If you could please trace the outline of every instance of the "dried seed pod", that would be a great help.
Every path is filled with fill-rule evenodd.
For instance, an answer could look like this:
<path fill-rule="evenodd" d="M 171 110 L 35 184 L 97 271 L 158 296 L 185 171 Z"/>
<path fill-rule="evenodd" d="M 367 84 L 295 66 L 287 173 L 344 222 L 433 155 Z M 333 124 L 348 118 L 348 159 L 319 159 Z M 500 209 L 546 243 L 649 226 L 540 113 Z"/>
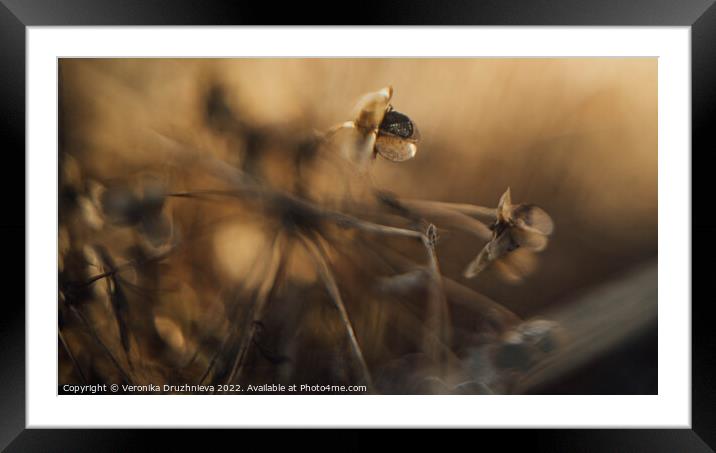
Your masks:
<path fill-rule="evenodd" d="M 390 104 L 393 92 L 392 87 L 387 87 L 375 92 L 367 94 L 358 102 L 354 121 L 342 124 L 339 128 L 352 128 L 358 132 L 360 136 L 355 148 L 363 150 L 357 154 L 364 156 L 379 154 L 390 161 L 399 162 L 409 160 L 415 156 L 420 135 L 414 122 L 405 114 L 395 111 Z"/>
<path fill-rule="evenodd" d="M 545 211 L 535 205 L 523 204 L 512 205 L 509 187 L 499 200 L 495 224 L 490 227 L 492 231 L 492 238 L 469 265 L 463 273 L 466 278 L 474 277 L 484 270 L 490 263 L 502 259 L 501 267 L 504 275 L 511 281 L 518 282 L 527 274 L 532 272 L 535 267 L 531 254 L 544 250 L 548 242 L 548 237 L 553 231 L 554 227 L 552 219 Z M 515 259 L 506 260 L 511 257 Z"/>

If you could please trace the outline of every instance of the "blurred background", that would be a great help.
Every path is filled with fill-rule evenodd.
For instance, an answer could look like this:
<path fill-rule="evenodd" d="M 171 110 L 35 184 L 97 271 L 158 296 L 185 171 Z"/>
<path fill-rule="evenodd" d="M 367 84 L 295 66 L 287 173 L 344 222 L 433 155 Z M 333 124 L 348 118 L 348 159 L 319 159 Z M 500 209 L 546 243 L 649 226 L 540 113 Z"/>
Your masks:
<path fill-rule="evenodd" d="M 253 128 L 278 131 L 323 130 L 351 118 L 352 107 L 362 94 L 390 85 L 395 89 L 391 105 L 410 116 L 423 136 L 415 159 L 399 164 L 378 158 L 373 165 L 374 185 L 403 197 L 495 206 L 501 194 L 510 187 L 513 201 L 537 204 L 552 216 L 556 228 L 535 272 L 518 284 L 504 281 L 491 267 L 473 281 L 460 277 L 465 266 L 484 245 L 465 233 L 450 231 L 442 237 L 437 250 L 443 274 L 496 301 L 524 319 L 551 313 L 553 318 L 569 319 L 569 309 L 582 301 L 598 313 L 584 315 L 593 321 L 584 328 L 612 332 L 610 323 L 625 320 L 609 316 L 624 300 L 610 298 L 610 288 L 629 280 L 629 276 L 657 261 L 657 60 L 649 58 L 597 58 L 511 59 L 66 59 L 60 60 L 60 173 L 68 172 L 66 162 L 83 177 L 107 183 L 147 169 L 161 167 L 166 156 L 154 151 L 145 131 L 153 130 L 185 139 L 233 164 L 230 139 L 207 131 L 206 102 L 220 88 L 223 103 Z M 628 324 L 614 343 L 585 355 L 586 359 L 524 390 L 539 393 L 656 393 L 656 274 L 638 280 L 655 302 L 645 314 L 643 306 L 622 316 L 643 316 L 646 321 Z M 60 352 L 60 377 L 73 382 L 71 361 Z M 61 198 L 60 223 L 76 236 Z M 190 343 L 185 325 L 170 341 Z M 203 299 L 194 286 L 190 298 Z M 83 343 L 78 337 L 67 342 Z"/>

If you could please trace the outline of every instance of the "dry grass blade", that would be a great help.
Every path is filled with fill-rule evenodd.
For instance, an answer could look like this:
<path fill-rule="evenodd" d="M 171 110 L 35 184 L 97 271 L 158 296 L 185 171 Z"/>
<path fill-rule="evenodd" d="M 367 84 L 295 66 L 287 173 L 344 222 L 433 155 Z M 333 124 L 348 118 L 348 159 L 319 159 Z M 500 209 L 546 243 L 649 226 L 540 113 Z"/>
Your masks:
<path fill-rule="evenodd" d="M 129 354 L 130 344 L 128 320 L 129 312 L 129 307 L 126 295 L 119 281 L 116 277 L 116 273 L 106 276 L 110 283 L 107 288 L 109 298 L 119 333 L 119 339 L 125 354 L 125 357 L 131 369 L 132 365 Z M 102 260 L 107 268 L 112 269 L 116 268 L 113 260 L 105 248 L 99 247 L 98 249 Z"/>
<path fill-rule="evenodd" d="M 72 363 L 75 370 L 83 383 L 87 384 L 88 382 L 75 356 L 65 338 L 61 330 L 62 329 L 58 329 L 58 336 L 61 343 Z"/>
<path fill-rule="evenodd" d="M 420 240 L 427 256 L 427 266 L 430 272 L 431 279 L 429 287 L 429 324 L 431 329 L 440 340 L 447 345 L 450 341 L 450 332 L 448 311 L 442 287 L 442 279 L 437 257 L 435 251 L 436 234 L 434 225 L 429 225 L 425 233 L 413 230 L 383 225 L 366 221 L 340 213 L 332 212 L 325 214 L 338 222 L 341 226 L 384 236 L 414 238 Z M 428 338 L 425 339 L 426 352 L 435 357 L 443 356 L 439 350 L 433 347 L 434 342 Z"/>
<path fill-rule="evenodd" d="M 658 275 L 657 262 L 652 262 L 640 266 L 618 280 L 601 285 L 579 299 L 559 310 L 547 314 L 550 319 L 559 323 L 564 329 L 565 344 L 555 355 L 539 364 L 519 381 L 515 392 L 522 393 L 546 383 L 587 362 L 594 357 L 645 329 L 657 320 L 657 289 L 653 283 Z"/>
<path fill-rule="evenodd" d="M 338 310 L 346 330 L 351 347 L 362 371 L 363 377 L 369 392 L 373 393 L 374 389 L 372 377 L 359 344 L 351 321 L 344 304 L 338 287 L 332 272 L 326 260 L 325 254 L 315 242 L 304 235 L 299 235 L 299 237 L 312 258 L 319 274 L 325 286 L 328 293 Z"/>
<path fill-rule="evenodd" d="M 131 376 L 131 374 L 127 371 L 123 367 L 108 347 L 101 339 L 92 325 L 80 310 L 70 305 L 71 312 L 75 314 L 90 334 L 93 339 L 102 349 L 120 374 L 126 383 L 132 385 L 135 381 Z"/>
<path fill-rule="evenodd" d="M 257 325 L 263 318 L 266 306 L 270 299 L 273 292 L 275 292 L 285 264 L 285 255 L 281 254 L 286 241 L 283 234 L 279 234 L 274 241 L 268 270 L 260 285 L 248 318 L 249 324 L 241 342 L 238 353 L 231 372 L 227 378 L 226 383 L 234 383 L 240 381 L 245 368 L 246 363 L 257 333 Z"/>
<path fill-rule="evenodd" d="M 232 329 L 224 335 L 219 346 L 213 355 L 207 367 L 198 382 L 200 385 L 204 382 L 212 372 L 218 360 L 227 350 L 232 342 L 238 337 L 239 348 L 238 353 L 242 353 L 243 349 L 241 339 L 243 339 L 242 335 L 246 334 L 252 326 L 251 316 L 249 318 L 242 330 Z M 240 315 L 239 304 L 237 300 L 246 289 L 246 281 L 252 281 L 263 268 L 260 260 L 266 256 L 259 256 L 253 266 L 250 272 L 234 297 L 230 312 L 227 317 L 233 325 L 240 324 Z M 238 355 L 232 363 L 229 373 L 233 371 L 236 361 L 240 359 Z M 268 258 L 269 263 L 273 256 L 272 252 Z M 217 378 L 216 372 L 214 378 Z"/>
<path fill-rule="evenodd" d="M 478 312 L 483 316 L 499 331 L 504 331 L 510 326 L 519 323 L 521 320 L 517 315 L 502 305 L 479 293 L 447 277 L 443 277 L 443 286 L 450 303 L 462 305 L 470 310 Z"/>
<path fill-rule="evenodd" d="M 492 234 L 492 232 L 487 225 L 464 212 L 458 209 L 454 209 L 449 203 L 445 203 L 416 200 L 400 200 L 401 203 L 412 211 L 426 218 L 439 218 L 445 220 L 448 224 L 478 237 L 483 240 L 489 240 Z"/>
<path fill-rule="evenodd" d="M 162 260 L 168 256 L 176 250 L 179 244 L 175 244 L 167 250 L 156 255 L 145 258 L 140 260 L 134 259 L 113 267 L 109 268 L 109 270 L 93 276 L 76 286 L 82 287 L 83 286 L 89 286 L 100 280 L 116 276 L 122 272 L 133 268 L 139 265 Z"/>
<path fill-rule="evenodd" d="M 448 305 L 461 306 L 470 311 L 475 312 L 485 319 L 499 332 L 506 331 L 509 327 L 521 323 L 521 318 L 504 306 L 486 296 L 471 289 L 446 276 L 442 276 L 442 285 Z M 413 265 L 412 261 L 390 247 L 382 247 L 379 253 L 373 253 L 374 257 L 388 263 L 396 272 L 409 270 Z M 365 243 L 365 250 L 373 251 L 369 244 Z"/>
<path fill-rule="evenodd" d="M 456 211 L 472 217 L 480 217 L 485 219 L 494 221 L 497 213 L 496 209 L 475 205 L 463 203 L 454 203 L 428 200 L 408 199 L 401 199 L 401 203 L 415 209 L 427 209 L 439 212 L 450 211 Z"/>

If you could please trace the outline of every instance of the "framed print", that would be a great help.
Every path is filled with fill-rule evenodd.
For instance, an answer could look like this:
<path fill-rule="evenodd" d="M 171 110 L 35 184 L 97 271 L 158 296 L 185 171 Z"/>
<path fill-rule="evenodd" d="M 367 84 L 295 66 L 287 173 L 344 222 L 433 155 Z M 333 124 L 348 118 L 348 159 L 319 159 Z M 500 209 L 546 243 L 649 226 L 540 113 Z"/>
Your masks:
<path fill-rule="evenodd" d="M 15 194 L 21 184 L 6 178 L 8 246 L 18 250 L 24 233 L 24 266 L 10 266 L 8 281 L 25 280 L 25 306 L 8 297 L 4 326 L 4 444 L 12 451 L 67 449 L 61 445 L 127 445 L 134 434 L 100 428 L 529 428 L 508 442 L 563 448 L 709 451 L 713 442 L 712 338 L 706 300 L 693 291 L 692 251 L 709 254 L 709 221 L 692 221 L 693 206 L 706 206 L 707 187 L 693 185 L 695 149 L 710 149 L 715 11 L 710 2 L 622 7 L 609 4 L 527 4 L 518 12 L 496 4 L 452 4 L 436 13 L 424 6 L 363 8 L 343 26 L 290 26 L 303 15 L 261 7 L 154 3 L 139 6 L 68 3 L 58 10 L 42 3 L 6 1 L 3 7 L 3 88 L 8 168 L 25 168 L 25 206 Z M 361 441 L 362 435 L 335 433 L 336 441 Z"/>

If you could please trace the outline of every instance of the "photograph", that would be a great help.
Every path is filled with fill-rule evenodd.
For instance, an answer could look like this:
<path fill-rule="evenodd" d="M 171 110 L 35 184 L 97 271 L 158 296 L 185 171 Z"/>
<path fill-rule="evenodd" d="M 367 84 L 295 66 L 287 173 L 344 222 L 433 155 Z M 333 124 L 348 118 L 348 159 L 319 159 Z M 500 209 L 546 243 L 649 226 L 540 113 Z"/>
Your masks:
<path fill-rule="evenodd" d="M 61 395 L 375 395 L 658 395 L 658 57 L 224 58 L 57 58 L 57 226 L 57 265 L 57 393 Z"/>

